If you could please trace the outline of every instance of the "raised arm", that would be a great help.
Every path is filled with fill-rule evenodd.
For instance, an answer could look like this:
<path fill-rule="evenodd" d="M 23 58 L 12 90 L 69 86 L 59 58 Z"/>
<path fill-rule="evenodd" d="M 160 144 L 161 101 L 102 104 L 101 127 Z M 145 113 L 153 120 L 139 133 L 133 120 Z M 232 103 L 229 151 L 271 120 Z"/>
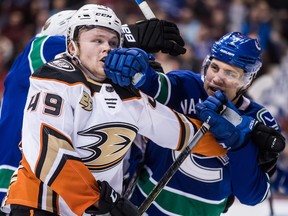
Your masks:
<path fill-rule="evenodd" d="M 238 136 L 232 133 L 231 134 L 231 142 L 225 143 L 226 141 L 220 141 L 228 151 L 227 154 L 229 158 L 229 169 L 231 177 L 231 182 L 233 194 L 238 198 L 241 203 L 249 205 L 255 205 L 261 202 L 266 198 L 270 186 L 268 173 L 275 164 L 271 163 L 271 158 L 270 154 L 264 158 L 259 156 L 259 149 L 265 149 L 266 152 L 277 154 L 284 150 L 285 145 L 285 141 L 281 134 L 275 130 L 257 121 L 251 117 L 245 116 L 241 116 L 235 106 L 228 100 L 227 100 L 222 92 L 218 91 L 214 96 L 209 96 L 206 101 L 197 105 L 197 110 L 200 118 L 204 121 L 208 118 L 214 118 L 214 116 L 219 114 L 208 111 L 212 110 L 216 111 L 223 103 L 227 106 L 228 112 L 223 114 L 230 122 L 234 124 L 239 131 Z M 215 129 L 212 128 L 211 131 L 214 135 L 219 133 L 217 128 Z M 266 164 L 261 166 L 260 162 Z M 228 129 L 226 133 L 230 133 Z"/>

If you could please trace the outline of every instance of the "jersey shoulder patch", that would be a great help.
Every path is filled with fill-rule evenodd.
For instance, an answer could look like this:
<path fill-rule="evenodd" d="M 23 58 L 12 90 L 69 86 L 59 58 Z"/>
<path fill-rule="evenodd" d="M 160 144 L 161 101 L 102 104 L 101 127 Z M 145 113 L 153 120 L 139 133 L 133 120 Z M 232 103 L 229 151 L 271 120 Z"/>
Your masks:
<path fill-rule="evenodd" d="M 266 125 L 275 129 L 278 130 L 279 128 L 278 123 L 277 125 L 276 121 L 269 111 L 265 108 L 260 109 L 257 113 L 257 119 Z"/>
<path fill-rule="evenodd" d="M 64 83 L 70 84 L 81 83 L 86 84 L 88 87 L 88 82 L 84 75 L 77 66 L 73 65 L 68 59 L 64 58 L 60 58 L 49 62 L 45 64 L 34 73 L 32 74 L 32 78 L 44 79 L 49 80 L 55 80 L 60 81 Z"/>
<path fill-rule="evenodd" d="M 48 65 L 57 69 L 60 69 L 68 72 L 73 71 L 75 71 L 75 68 L 72 63 L 71 63 L 67 60 L 62 58 L 60 59 L 56 59 L 52 61 L 47 63 Z"/>

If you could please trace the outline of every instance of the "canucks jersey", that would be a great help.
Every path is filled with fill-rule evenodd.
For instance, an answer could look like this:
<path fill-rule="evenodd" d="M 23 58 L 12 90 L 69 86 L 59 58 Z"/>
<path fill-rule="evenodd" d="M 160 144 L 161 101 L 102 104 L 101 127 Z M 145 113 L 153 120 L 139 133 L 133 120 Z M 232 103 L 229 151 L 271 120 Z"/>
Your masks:
<path fill-rule="evenodd" d="M 3 198 L 8 188 L 11 176 L 14 171 L 18 166 L 21 159 L 21 154 L 19 150 L 18 145 L 21 139 L 21 132 L 24 106 L 25 104 L 29 86 L 29 76 L 41 66 L 48 61 L 52 60 L 58 54 L 65 51 L 65 38 L 60 36 L 44 36 L 42 37 L 34 37 L 19 56 L 17 57 L 8 73 L 4 85 L 5 85 L 2 105 L 0 115 L 0 191 L 0 201 Z"/>
<path fill-rule="evenodd" d="M 23 154 L 21 165 L 13 175 L 4 205 L 15 204 L 26 205 L 56 213 L 60 215 L 82 215 L 85 210 L 99 199 L 99 192 L 96 180 L 106 180 L 117 192 L 122 193 L 123 169 L 123 160 L 137 133 L 147 137 L 163 147 L 181 151 L 191 140 L 200 123 L 170 109 L 139 91 L 134 91 L 129 88 L 122 88 L 107 82 L 99 83 L 92 80 L 66 58 L 60 58 L 47 63 L 30 77 L 30 87 L 24 112 L 22 139 L 21 145 Z M 212 134 L 206 133 L 202 140 L 216 147 L 211 151 L 206 151 L 207 146 L 202 146 L 200 141 L 194 151 L 207 155 L 224 155 L 225 151 L 217 143 Z"/>
<path fill-rule="evenodd" d="M 258 167 L 257 162 L 258 148 L 252 143 L 248 143 L 246 146 L 234 152 L 230 151 L 225 156 L 209 157 L 198 154 L 191 154 L 183 163 L 167 185 L 159 195 L 147 211 L 148 215 L 158 216 L 163 215 L 186 215 L 209 216 L 216 216 L 221 214 L 225 208 L 229 196 L 234 195 L 244 204 L 251 205 L 255 205 L 261 202 L 266 198 L 269 188 L 269 176 Z M 208 96 L 204 88 L 201 75 L 188 71 L 173 71 L 166 74 L 161 74 L 150 71 L 146 75 L 146 82 L 139 88 L 144 92 L 179 112 L 184 113 L 192 117 L 197 118 L 195 109 L 195 105 L 199 102 L 204 101 Z M 132 202 L 137 205 L 141 204 L 179 154 L 177 151 L 163 148 L 157 145 L 153 141 L 149 140 L 145 148 L 144 163 L 144 167 L 141 173 L 137 184 L 131 198 Z M 263 107 L 247 98 L 243 97 L 238 102 L 237 106 L 241 114 L 250 116 L 276 129 L 279 129 L 277 124 L 268 111 Z M 130 161 L 133 165 L 133 156 Z"/>

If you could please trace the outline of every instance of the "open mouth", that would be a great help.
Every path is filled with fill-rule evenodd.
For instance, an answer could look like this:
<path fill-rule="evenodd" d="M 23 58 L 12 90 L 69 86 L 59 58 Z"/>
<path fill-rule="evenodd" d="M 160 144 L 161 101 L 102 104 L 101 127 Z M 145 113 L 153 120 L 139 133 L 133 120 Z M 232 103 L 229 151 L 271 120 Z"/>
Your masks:
<path fill-rule="evenodd" d="M 219 90 L 220 91 L 224 91 L 219 87 L 209 86 L 209 90 L 214 93 Z"/>
<path fill-rule="evenodd" d="M 105 63 L 106 57 L 102 58 L 100 61 L 104 63 Z"/>
<path fill-rule="evenodd" d="M 209 89 L 214 92 L 218 90 L 222 90 L 221 89 L 213 87 L 210 86 Z"/>

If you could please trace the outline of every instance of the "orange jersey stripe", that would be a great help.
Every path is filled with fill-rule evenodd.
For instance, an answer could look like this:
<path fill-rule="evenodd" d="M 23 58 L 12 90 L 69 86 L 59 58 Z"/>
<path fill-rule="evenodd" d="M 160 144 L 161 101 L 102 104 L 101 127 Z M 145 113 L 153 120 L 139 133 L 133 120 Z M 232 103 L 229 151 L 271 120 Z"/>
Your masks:
<path fill-rule="evenodd" d="M 50 187 L 47 187 L 47 192 L 43 195 L 43 184 L 34 174 L 30 168 L 24 156 L 22 162 L 23 168 L 18 169 L 17 181 L 12 181 L 9 190 L 6 204 L 16 204 L 28 206 L 35 208 L 39 208 L 42 204 L 42 196 L 44 196 L 46 201 L 46 208 L 41 208 L 59 214 L 58 201 L 59 195 L 55 196 L 55 191 L 61 192 L 63 198 L 75 214 L 82 215 L 85 210 L 100 198 L 99 190 L 97 186 L 97 183 L 88 169 L 82 169 L 83 163 L 76 161 L 67 161 L 57 178 Z M 73 190 L 66 188 L 67 182 L 73 186 Z M 73 177 L 73 181 L 66 176 L 71 176 L 71 172 L 75 174 Z M 81 173 L 75 173 L 75 170 L 82 170 Z M 58 199 L 55 203 L 55 198 Z"/>
<path fill-rule="evenodd" d="M 227 152 L 227 150 L 222 147 L 216 140 L 212 133 L 211 134 L 208 130 L 200 140 L 195 146 L 192 150 L 192 153 L 195 153 L 207 156 L 224 156 Z M 203 123 L 203 122 L 194 119 L 190 119 L 197 127 L 199 129 Z"/>

